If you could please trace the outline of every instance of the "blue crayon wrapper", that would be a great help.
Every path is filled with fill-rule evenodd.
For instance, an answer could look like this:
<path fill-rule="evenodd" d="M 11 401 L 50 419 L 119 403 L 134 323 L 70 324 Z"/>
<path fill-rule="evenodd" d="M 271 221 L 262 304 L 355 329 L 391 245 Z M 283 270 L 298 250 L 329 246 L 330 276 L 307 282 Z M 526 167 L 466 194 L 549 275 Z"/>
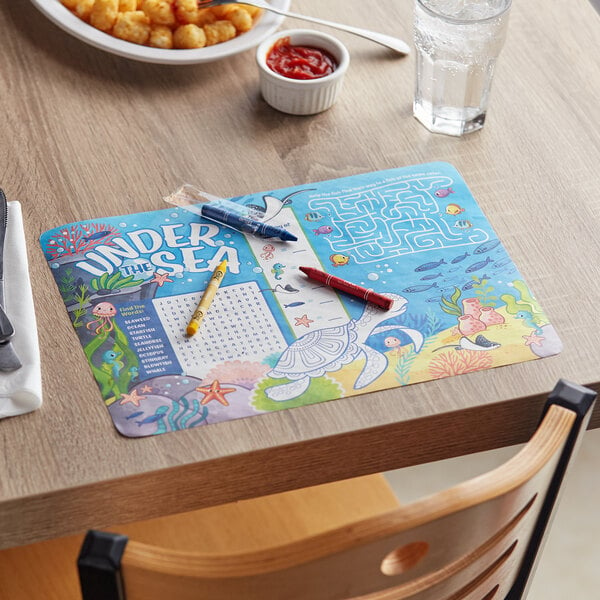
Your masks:
<path fill-rule="evenodd" d="M 219 197 L 203 191 L 190 184 L 185 184 L 173 193 L 163 199 L 164 201 L 199 215 L 209 218 L 208 215 L 202 213 L 202 207 L 208 204 L 227 213 L 232 214 L 241 218 L 251 218 L 250 210 L 245 206 L 227 199 Z"/>

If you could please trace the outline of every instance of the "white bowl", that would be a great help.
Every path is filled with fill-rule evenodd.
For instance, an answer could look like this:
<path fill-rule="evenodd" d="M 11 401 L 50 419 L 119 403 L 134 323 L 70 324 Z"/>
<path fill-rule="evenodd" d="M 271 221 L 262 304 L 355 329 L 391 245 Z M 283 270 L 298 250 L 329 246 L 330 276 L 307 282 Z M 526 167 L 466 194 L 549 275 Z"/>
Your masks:
<path fill-rule="evenodd" d="M 57 0 L 32 0 L 33 4 L 54 23 L 73 36 L 93 46 L 117 55 L 138 61 L 161 64 L 182 65 L 204 63 L 219 60 L 256 47 L 260 42 L 275 31 L 281 24 L 285 17 L 265 11 L 251 30 L 229 41 L 198 49 L 160 49 L 136 44 L 116 38 L 93 27 L 79 18 Z M 283 10 L 288 10 L 292 0 L 271 0 L 271 6 Z"/>
<path fill-rule="evenodd" d="M 313 30 L 303 29 L 282 31 L 264 40 L 257 48 L 256 58 L 259 70 L 260 89 L 264 99 L 271 107 L 286 113 L 296 115 L 307 115 L 319 113 L 331 107 L 335 102 L 342 87 L 344 75 L 349 65 L 349 54 L 345 46 L 333 36 Z M 270 69 L 266 62 L 267 56 L 272 47 L 278 40 L 290 37 L 290 45 L 298 45 L 318 48 L 326 51 L 336 60 L 337 68 L 330 74 L 319 78 L 303 80 L 289 78 L 279 74 Z"/>

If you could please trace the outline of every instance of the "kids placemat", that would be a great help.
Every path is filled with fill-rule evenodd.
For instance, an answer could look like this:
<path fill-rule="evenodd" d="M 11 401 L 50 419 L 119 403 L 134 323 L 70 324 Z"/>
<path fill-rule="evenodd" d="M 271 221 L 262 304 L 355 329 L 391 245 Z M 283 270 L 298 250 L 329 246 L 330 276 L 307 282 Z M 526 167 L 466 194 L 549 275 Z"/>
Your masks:
<path fill-rule="evenodd" d="M 117 429 L 125 436 L 144 436 L 234 419 L 546 357 L 561 352 L 561 341 L 458 172 L 448 163 L 432 163 L 341 178 L 235 198 L 256 218 L 284 227 L 299 238 L 295 243 L 267 240 L 244 234 L 206 220 L 182 207 L 67 224 L 43 233 L 40 242 L 102 396 Z M 312 266 L 395 299 L 387 311 L 308 279 L 297 267 Z M 186 337 L 185 328 L 214 269 L 225 258 L 229 269 L 205 320 L 195 337 Z"/>

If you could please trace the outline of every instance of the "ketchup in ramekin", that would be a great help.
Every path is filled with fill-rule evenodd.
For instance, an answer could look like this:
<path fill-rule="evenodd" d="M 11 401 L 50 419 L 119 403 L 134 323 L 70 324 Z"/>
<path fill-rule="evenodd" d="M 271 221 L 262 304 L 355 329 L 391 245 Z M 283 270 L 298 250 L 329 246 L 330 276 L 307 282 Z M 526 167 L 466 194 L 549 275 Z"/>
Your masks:
<path fill-rule="evenodd" d="M 266 55 L 267 66 L 273 71 L 287 78 L 301 80 L 317 79 L 331 74 L 338 66 L 333 56 L 323 49 L 310 46 L 292 45 L 289 37 L 279 38 Z"/>

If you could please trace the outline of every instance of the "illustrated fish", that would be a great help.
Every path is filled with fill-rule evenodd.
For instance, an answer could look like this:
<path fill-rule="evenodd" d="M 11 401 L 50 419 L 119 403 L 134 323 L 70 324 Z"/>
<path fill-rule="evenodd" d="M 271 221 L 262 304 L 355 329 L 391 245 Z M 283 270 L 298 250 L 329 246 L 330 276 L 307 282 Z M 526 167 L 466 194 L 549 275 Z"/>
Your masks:
<path fill-rule="evenodd" d="M 457 215 L 465 211 L 465 209 L 460 206 L 456 204 L 453 203 L 446 206 L 446 213 L 450 215 Z"/>
<path fill-rule="evenodd" d="M 305 214 L 305 220 L 311 222 L 315 222 L 320 220 L 324 218 L 325 216 L 318 212 L 309 212 Z"/>
<path fill-rule="evenodd" d="M 130 419 L 138 417 L 144 414 L 144 412 L 142 411 L 137 411 L 126 417 L 126 420 L 130 420 Z"/>
<path fill-rule="evenodd" d="M 440 296 L 433 296 L 435 297 L 431 297 L 425 300 L 426 302 L 431 303 L 436 302 L 440 302 Z"/>
<path fill-rule="evenodd" d="M 474 254 L 482 254 L 490 251 L 497 247 L 500 243 L 499 239 L 491 240 L 480 245 L 474 250 Z"/>
<path fill-rule="evenodd" d="M 471 227 L 472 227 L 472 223 L 468 220 L 458 220 L 454 225 L 455 228 L 463 229 L 467 229 Z"/>
<path fill-rule="evenodd" d="M 333 227 L 332 227 L 328 225 L 324 225 L 317 228 L 318 229 L 313 229 L 313 233 L 315 233 L 315 235 L 325 235 L 329 234 L 333 231 Z"/>
<path fill-rule="evenodd" d="M 111 234 L 113 232 L 104 230 L 102 231 L 98 231 L 83 238 L 82 239 L 86 242 L 98 240 L 103 238 Z"/>
<path fill-rule="evenodd" d="M 428 280 L 432 280 L 443 276 L 443 275 L 440 271 L 439 273 L 427 275 L 422 277 L 421 278 L 422 281 Z"/>
<path fill-rule="evenodd" d="M 494 268 L 498 268 L 503 267 L 511 263 L 513 261 L 508 257 L 505 258 L 497 261 L 496 261 L 493 266 Z"/>
<path fill-rule="evenodd" d="M 421 265 L 416 268 L 415 269 L 416 272 L 420 272 L 437 268 L 438 267 L 443 264 L 447 264 L 444 259 L 440 259 L 442 260 L 431 262 L 425 263 Z"/>
<path fill-rule="evenodd" d="M 475 285 L 479 285 L 483 280 L 491 279 L 488 275 L 482 275 L 484 276 L 480 277 L 478 281 L 473 280 L 465 284 L 462 288 L 463 291 L 466 291 L 472 289 Z"/>
<path fill-rule="evenodd" d="M 428 285 L 422 285 L 412 286 L 404 289 L 403 292 L 408 293 L 418 293 L 426 291 L 433 288 L 437 288 L 438 286 L 436 282 L 432 283 L 434 284 Z"/>
<path fill-rule="evenodd" d="M 439 189 L 435 192 L 435 196 L 439 198 L 444 198 L 451 194 L 455 192 L 450 187 L 448 188 L 443 188 Z"/>
<path fill-rule="evenodd" d="M 463 254 L 458 256 L 451 260 L 451 264 L 455 264 L 460 262 L 467 258 L 469 255 L 468 251 Z"/>
<path fill-rule="evenodd" d="M 485 261 L 481 261 L 474 263 L 468 267 L 465 271 L 466 273 L 470 273 L 478 270 L 483 268 L 493 261 L 492 260 L 491 257 L 487 257 Z"/>
<path fill-rule="evenodd" d="M 350 257 L 346 255 L 340 254 L 333 254 L 329 257 L 334 267 L 343 266 L 349 263 Z"/>
<path fill-rule="evenodd" d="M 299 302 L 293 302 L 288 304 L 284 304 L 284 308 L 288 308 L 301 306 L 305 304 L 305 302 L 297 301 Z"/>
<path fill-rule="evenodd" d="M 163 406 L 159 406 L 154 415 L 149 416 L 144 419 L 140 421 L 136 421 L 139 427 L 145 424 L 155 423 L 164 418 L 167 411 L 169 407 Z"/>

